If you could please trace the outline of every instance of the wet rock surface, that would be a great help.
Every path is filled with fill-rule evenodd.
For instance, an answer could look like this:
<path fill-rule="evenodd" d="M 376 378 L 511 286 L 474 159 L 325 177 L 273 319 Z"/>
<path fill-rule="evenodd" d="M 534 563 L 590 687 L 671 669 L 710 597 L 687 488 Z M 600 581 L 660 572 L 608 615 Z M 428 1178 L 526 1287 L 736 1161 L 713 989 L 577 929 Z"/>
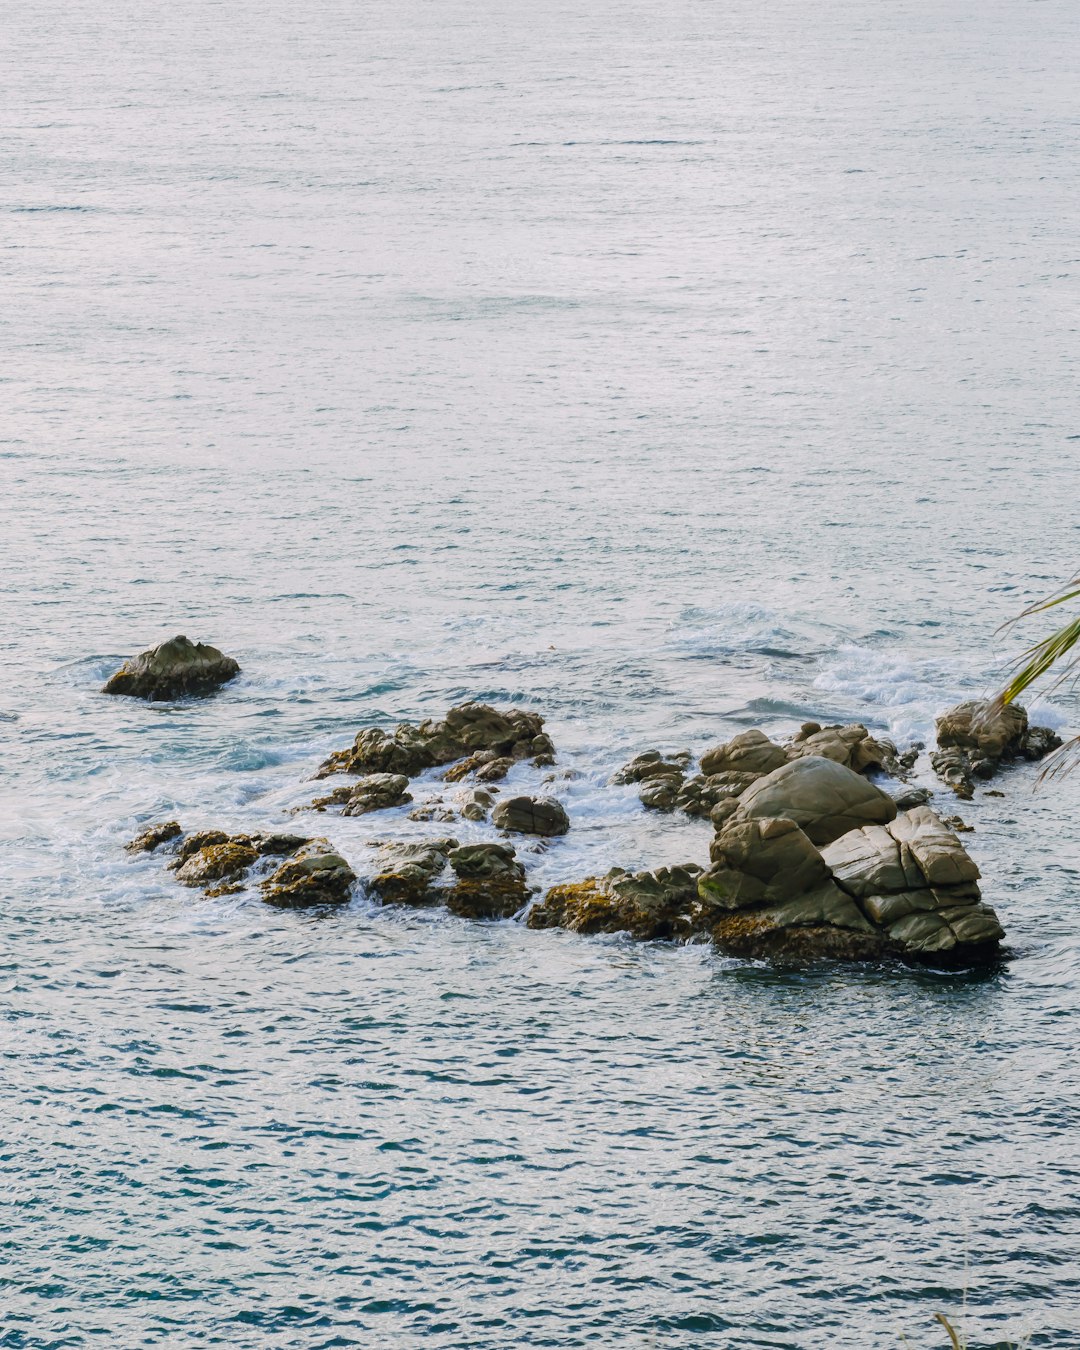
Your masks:
<path fill-rule="evenodd" d="M 153 701 L 171 701 L 187 695 L 204 695 L 212 692 L 240 674 L 239 663 L 208 644 L 193 644 L 185 635 L 178 636 L 127 661 L 103 686 L 102 692 L 113 695 L 125 695 Z"/>
<path fill-rule="evenodd" d="M 449 710 L 444 720 L 429 719 L 418 724 L 402 723 L 391 733 L 379 728 L 366 728 L 358 733 L 352 746 L 330 756 L 317 771 L 316 778 L 340 772 L 356 774 L 389 773 L 412 777 L 431 768 L 467 760 L 472 762 L 457 777 L 506 759 L 512 764 L 527 758 L 538 764 L 553 763 L 554 747 L 543 729 L 542 716 L 518 710 L 499 711 L 483 703 L 465 703 Z"/>
<path fill-rule="evenodd" d="M 280 865 L 260 886 L 262 898 L 266 903 L 279 908 L 306 908 L 347 903 L 351 896 L 351 888 L 357 878 L 351 867 L 326 839 L 320 838 L 309 842 Z"/>
<path fill-rule="evenodd" d="M 695 864 L 633 873 L 615 868 L 604 877 L 551 888 L 527 916 L 527 926 L 536 929 L 560 927 L 584 934 L 626 932 L 641 940 L 654 939 L 689 938 L 706 930 L 700 911 L 697 883 L 703 869 Z"/>
<path fill-rule="evenodd" d="M 961 799 L 970 800 L 974 794 L 976 782 L 994 777 L 1002 765 L 1018 760 L 1036 761 L 1061 746 L 1061 738 L 1049 728 L 1029 726 L 1027 711 L 1017 704 L 1001 705 L 984 699 L 962 702 L 937 719 L 936 728 L 938 749 L 930 755 L 933 770 Z"/>
<path fill-rule="evenodd" d="M 182 829 L 177 821 L 168 821 L 148 827 L 124 846 L 126 851 L 133 853 L 155 851 L 160 845 L 182 835 Z"/>
<path fill-rule="evenodd" d="M 580 933 L 625 933 L 638 940 L 710 941 L 731 956 L 780 961 L 901 959 L 949 966 L 995 961 L 1004 935 L 994 911 L 981 900 L 978 869 L 952 827 L 927 805 L 928 789 L 904 785 L 893 798 L 866 775 L 904 769 L 916 751 L 898 757 L 892 744 L 857 725 L 826 727 L 809 722 L 787 743 L 777 743 L 758 731 L 745 732 L 705 754 L 698 774 L 689 753 L 644 752 L 614 773 L 611 784 L 637 784 L 643 801 L 657 809 L 710 819 L 715 830 L 707 868 L 695 863 L 636 871 L 613 868 L 606 875 L 550 887 L 533 906 L 526 866 L 506 840 L 461 843 L 453 837 L 383 842 L 363 878 L 365 894 L 385 905 L 440 906 L 469 920 L 522 919 L 532 930 L 559 927 Z M 164 849 L 180 883 L 216 896 L 256 887 L 265 903 L 291 908 L 344 904 L 358 878 L 350 863 L 328 840 L 281 832 L 230 835 L 214 828 L 184 835 L 177 821 L 149 826 L 126 846 L 131 853 Z M 409 813 L 416 822 L 464 820 L 535 838 L 525 854 L 544 854 L 570 826 L 565 807 L 552 796 L 499 796 L 499 788 L 476 781 L 452 795 L 432 797 Z M 381 747 L 386 762 L 406 761 L 418 743 L 425 758 L 459 751 L 469 737 L 515 736 L 509 745 L 537 750 L 539 718 L 471 704 L 453 710 L 443 722 L 401 726 L 392 736 L 360 734 L 358 744 Z M 407 773 L 371 768 L 315 805 L 341 805 L 343 815 L 363 815 L 411 802 Z M 1004 727 L 972 746 L 949 745 L 942 753 L 963 752 L 967 769 L 988 747 L 996 754 L 1033 754 L 1046 743 L 1013 713 Z M 451 781 L 513 766 L 504 741 L 455 759 Z M 978 736 L 961 718 L 950 723 L 949 737 Z"/>
<path fill-rule="evenodd" d="M 492 812 L 491 821 L 497 828 L 511 832 L 529 834 L 545 837 L 557 837 L 569 831 L 569 819 L 563 805 L 552 797 L 519 796 L 500 801 Z"/>

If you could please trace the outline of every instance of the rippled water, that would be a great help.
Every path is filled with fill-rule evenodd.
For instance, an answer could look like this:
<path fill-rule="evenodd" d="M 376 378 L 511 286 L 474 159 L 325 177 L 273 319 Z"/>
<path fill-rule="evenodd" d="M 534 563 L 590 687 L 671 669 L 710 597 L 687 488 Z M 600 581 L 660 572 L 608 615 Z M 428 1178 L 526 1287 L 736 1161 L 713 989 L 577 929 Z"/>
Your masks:
<path fill-rule="evenodd" d="M 645 817 L 632 790 L 603 787 L 612 767 L 649 745 L 696 750 L 751 724 L 782 733 L 811 715 L 924 737 L 941 707 L 987 688 L 1010 645 L 995 627 L 1068 574 L 1076 555 L 1076 9 L 1064 0 L 615 4 L 182 2 L 160 10 L 114 0 L 51 7 L 10 0 L 2 14 L 0 554 L 3 1252 L 0 1346 L 761 1346 L 809 1350 L 942 1344 L 932 1313 L 962 1310 L 975 1347 L 1033 1331 L 1035 1346 L 1080 1345 L 1079 777 L 1033 795 L 1027 768 L 969 806 L 970 843 L 1013 944 L 1007 967 L 980 977 L 869 969 L 780 973 L 713 954 L 353 904 L 330 917 L 268 911 L 246 895 L 207 902 L 119 847 L 142 822 L 177 815 L 186 825 L 281 826 L 320 758 L 364 725 L 438 713 L 466 696 L 542 710 L 558 745 L 571 835 L 525 858 L 538 885 L 608 867 L 705 858 L 706 827 Z M 96 692 L 120 658 L 180 630 L 235 653 L 245 673 L 211 702 L 149 707 Z M 399 813 L 318 823 L 356 860 L 372 838 L 422 834 Z M 1040 711 L 1058 726 L 1080 721 L 1065 697 Z"/>

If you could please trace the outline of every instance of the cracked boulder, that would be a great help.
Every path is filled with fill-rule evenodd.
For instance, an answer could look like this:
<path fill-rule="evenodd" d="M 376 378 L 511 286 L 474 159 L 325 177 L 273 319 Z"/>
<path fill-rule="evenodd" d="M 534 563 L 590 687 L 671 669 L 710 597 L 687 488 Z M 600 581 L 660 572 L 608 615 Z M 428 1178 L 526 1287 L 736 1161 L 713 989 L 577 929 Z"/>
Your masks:
<path fill-rule="evenodd" d="M 751 785 L 741 796 L 733 820 L 780 817 L 795 821 L 815 845 L 826 845 L 851 830 L 867 824 L 886 823 L 897 816 L 893 799 L 860 774 L 833 760 L 816 756 L 806 756 L 786 763 Z"/>

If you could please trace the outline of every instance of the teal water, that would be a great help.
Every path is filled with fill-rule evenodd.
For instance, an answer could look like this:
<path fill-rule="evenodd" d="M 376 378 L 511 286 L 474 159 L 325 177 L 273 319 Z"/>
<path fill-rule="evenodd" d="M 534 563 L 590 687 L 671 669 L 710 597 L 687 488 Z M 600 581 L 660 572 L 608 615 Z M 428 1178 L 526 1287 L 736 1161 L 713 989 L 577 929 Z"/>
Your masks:
<path fill-rule="evenodd" d="M 536 884 L 707 855 L 705 826 L 650 817 L 607 776 L 649 746 L 704 748 L 742 728 L 857 718 L 903 739 L 927 737 L 936 711 L 987 688 L 1021 637 L 994 636 L 999 624 L 1071 573 L 1077 554 L 1075 11 L 1061 0 L 726 5 L 386 4 L 185 2 L 155 14 L 119 0 L 45 8 L 14 0 L 3 12 L 0 376 L 0 897 L 5 943 L 0 965 L 0 1347 L 560 1346 L 836 1348 L 941 1345 L 934 1311 L 962 1316 L 977 1347 L 1032 1333 L 1035 1347 L 1080 1345 L 1079 777 L 1036 792 L 1025 768 L 962 810 L 977 831 L 965 837 L 1012 942 L 1008 965 L 983 976 L 831 968 L 787 975 L 697 948 L 650 947 L 354 903 L 330 917 L 268 911 L 246 895 L 205 901 L 120 846 L 145 821 L 279 828 L 321 758 L 363 726 L 435 714 L 466 697 L 539 709 L 556 740 L 571 834 L 523 857 Z M 177 631 L 238 656 L 244 675 L 213 701 L 149 707 L 97 693 L 120 659 Z M 427 828 L 392 814 L 318 824 L 361 865 L 374 838 L 421 837 Z M 1038 708 L 1040 720 L 1076 727 L 1080 712 L 1067 690 Z"/>

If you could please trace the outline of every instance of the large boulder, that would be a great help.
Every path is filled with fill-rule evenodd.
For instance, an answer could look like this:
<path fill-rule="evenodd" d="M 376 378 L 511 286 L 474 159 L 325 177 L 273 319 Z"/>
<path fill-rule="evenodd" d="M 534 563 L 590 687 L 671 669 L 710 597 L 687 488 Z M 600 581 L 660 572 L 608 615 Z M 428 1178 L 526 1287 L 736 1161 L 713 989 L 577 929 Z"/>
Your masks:
<path fill-rule="evenodd" d="M 186 636 L 180 635 L 126 662 L 104 685 L 102 692 L 115 695 L 128 695 L 154 701 L 170 701 L 186 695 L 208 694 L 234 678 L 240 671 L 239 663 L 208 644 L 193 644 Z"/>
<path fill-rule="evenodd" d="M 413 776 L 431 768 L 470 758 L 468 772 L 504 758 L 513 763 L 530 757 L 536 763 L 553 763 L 553 745 L 543 730 L 543 719 L 539 715 L 516 709 L 501 712 L 485 704 L 467 703 L 450 709 L 444 719 L 424 721 L 418 724 L 402 723 L 391 733 L 379 728 L 366 728 L 358 733 L 352 746 L 331 755 L 318 770 L 316 778 L 339 772 L 356 774 L 389 773 Z"/>
<path fill-rule="evenodd" d="M 733 955 L 787 961 L 814 959 L 872 960 L 889 957 L 940 964 L 978 964 L 995 959 L 1004 934 L 995 914 L 979 898 L 977 867 L 953 832 L 929 809 L 921 805 L 882 826 L 873 824 L 848 832 L 820 851 L 791 819 L 734 820 L 716 837 L 711 850 L 713 866 L 698 879 L 702 909 L 713 916 L 712 937 L 721 949 Z"/>
<path fill-rule="evenodd" d="M 802 828 L 813 843 L 824 846 L 851 830 L 871 823 L 886 823 L 896 817 L 896 807 L 892 798 L 859 774 L 837 762 L 816 756 L 806 756 L 786 763 L 751 785 L 741 796 L 735 818 L 750 819 L 780 817 L 792 820 Z"/>
<path fill-rule="evenodd" d="M 527 926 L 536 929 L 562 927 L 581 933 L 607 933 L 626 932 L 640 940 L 690 937 L 707 929 L 702 920 L 697 885 L 702 869 L 689 863 L 685 866 L 661 868 L 653 872 L 630 873 L 616 867 L 603 878 L 590 878 L 583 882 L 552 887 L 527 916 Z"/>
<path fill-rule="evenodd" d="M 931 764 L 938 776 L 962 799 L 972 798 L 976 781 L 992 778 L 1002 764 L 1019 759 L 1038 760 L 1061 745 L 1061 739 L 1049 728 L 1029 726 L 1027 712 L 1019 705 L 983 700 L 970 700 L 957 705 L 936 720 L 938 750 L 931 754 Z"/>
<path fill-rule="evenodd" d="M 319 838 L 311 841 L 278 867 L 276 871 L 261 884 L 262 898 L 266 903 L 279 908 L 308 908 L 327 905 L 340 905 L 349 901 L 356 876 L 349 864 L 325 838 Z"/>
<path fill-rule="evenodd" d="M 491 821 L 497 828 L 511 832 L 550 837 L 566 834 L 569 829 L 569 819 L 563 805 L 552 797 L 518 796 L 500 801 L 492 812 Z"/>

